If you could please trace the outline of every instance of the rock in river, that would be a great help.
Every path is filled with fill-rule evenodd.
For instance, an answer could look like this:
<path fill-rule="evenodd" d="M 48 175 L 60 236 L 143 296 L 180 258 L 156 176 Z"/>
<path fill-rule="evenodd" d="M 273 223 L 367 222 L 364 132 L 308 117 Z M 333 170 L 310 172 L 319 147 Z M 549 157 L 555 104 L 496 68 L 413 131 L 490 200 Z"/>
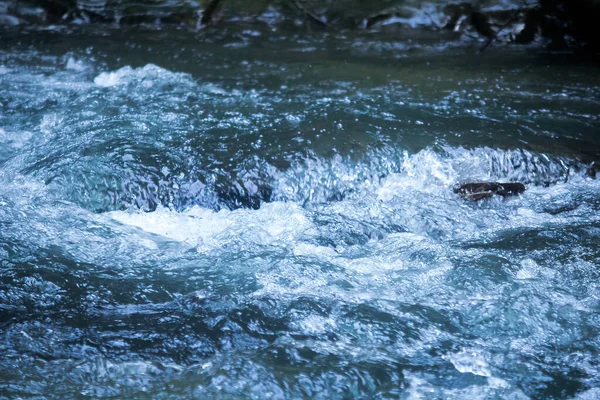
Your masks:
<path fill-rule="evenodd" d="M 598 174 L 599 171 L 600 173 L 600 162 L 594 161 L 596 162 L 592 162 L 590 166 L 588 167 L 586 171 L 586 175 L 592 178 L 596 178 Z"/>
<path fill-rule="evenodd" d="M 453 192 L 457 193 L 461 197 L 470 200 L 476 201 L 491 197 L 495 194 L 504 197 L 517 195 L 523 193 L 525 190 L 525 186 L 521 183 L 516 182 L 512 183 L 484 182 L 477 182 L 475 183 L 469 183 L 463 184 L 459 187 L 455 188 Z"/>

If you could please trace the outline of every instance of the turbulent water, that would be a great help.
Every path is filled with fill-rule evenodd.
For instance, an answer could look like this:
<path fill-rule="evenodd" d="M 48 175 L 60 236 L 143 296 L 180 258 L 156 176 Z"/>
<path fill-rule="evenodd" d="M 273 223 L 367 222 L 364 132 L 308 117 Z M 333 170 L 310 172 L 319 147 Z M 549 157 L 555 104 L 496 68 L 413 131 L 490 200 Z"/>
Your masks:
<path fill-rule="evenodd" d="M 386 34 L 306 34 L 240 26 L 193 32 L 162 29 L 45 30 L 5 34 L 0 46 L 0 398 L 129 398 L 376 399 L 599 398 L 600 389 L 600 181 L 586 176 L 586 167 L 600 152 L 600 75 L 596 66 L 570 56 L 541 54 L 532 49 L 491 48 L 482 55 L 463 43 L 425 37 L 400 39 Z M 452 188 L 474 180 L 523 182 L 528 188 L 521 196 L 470 202 L 457 197 Z"/>

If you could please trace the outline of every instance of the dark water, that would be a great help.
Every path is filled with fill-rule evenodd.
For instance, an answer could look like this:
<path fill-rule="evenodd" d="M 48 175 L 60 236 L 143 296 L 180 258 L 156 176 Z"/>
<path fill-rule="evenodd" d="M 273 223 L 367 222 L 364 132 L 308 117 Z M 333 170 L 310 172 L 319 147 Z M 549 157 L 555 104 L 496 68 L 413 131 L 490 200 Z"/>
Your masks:
<path fill-rule="evenodd" d="M 238 25 L 195 33 L 165 29 L 57 29 L 5 33 L 0 44 L 0 398 L 92 398 L 415 399 L 562 398 L 594 399 L 600 397 L 600 182 L 586 176 L 585 168 L 600 152 L 600 76 L 596 65 L 567 54 L 551 55 L 528 49 L 492 48 L 481 56 L 467 44 L 438 37 L 398 37 L 385 33 L 307 34 Z M 452 188 L 469 180 L 521 181 L 528 187 L 523 196 L 472 203 L 456 197 Z"/>

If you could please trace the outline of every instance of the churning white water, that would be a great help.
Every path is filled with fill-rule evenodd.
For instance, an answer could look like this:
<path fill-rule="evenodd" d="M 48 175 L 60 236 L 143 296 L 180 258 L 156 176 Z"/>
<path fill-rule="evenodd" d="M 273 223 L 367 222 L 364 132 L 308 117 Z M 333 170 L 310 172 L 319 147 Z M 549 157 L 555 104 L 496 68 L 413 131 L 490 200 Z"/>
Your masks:
<path fill-rule="evenodd" d="M 232 33 L 223 47 L 173 32 L 173 45 L 156 38 L 165 32 L 110 32 L 70 38 L 67 51 L 58 34 L 34 33 L 0 52 L 0 369 L 0 398 L 78 397 L 107 398 L 341 398 L 568 398 L 591 399 L 599 396 L 600 182 L 586 174 L 600 143 L 597 135 L 600 82 L 594 68 L 583 66 L 569 68 L 520 53 L 491 53 L 474 64 L 470 49 L 440 44 L 402 60 L 402 50 L 381 38 L 366 49 L 344 37 L 313 38 L 257 37 L 267 33 Z M 522 182 L 527 188 L 522 195 L 471 202 L 458 197 L 452 189 L 465 182 L 480 181 Z"/>

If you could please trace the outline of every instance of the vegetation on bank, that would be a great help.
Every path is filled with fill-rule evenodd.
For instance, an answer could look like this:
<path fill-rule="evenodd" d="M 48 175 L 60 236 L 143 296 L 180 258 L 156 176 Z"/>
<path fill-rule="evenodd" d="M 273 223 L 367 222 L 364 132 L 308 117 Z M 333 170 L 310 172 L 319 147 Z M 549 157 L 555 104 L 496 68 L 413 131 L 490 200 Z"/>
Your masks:
<path fill-rule="evenodd" d="M 538 40 L 555 49 L 582 47 L 597 51 L 600 47 L 600 0 L 515 0 L 511 4 L 501 6 L 485 0 L 428 2 L 404 0 L 155 0 L 138 2 L 127 0 L 12 0 L 2 3 L 0 23 L 18 25 L 22 24 L 115 23 L 123 25 L 134 24 L 176 24 L 197 28 L 218 24 L 227 21 L 250 21 L 257 20 L 272 24 L 304 25 L 313 29 L 333 30 L 348 29 L 392 29 L 397 26 L 463 33 L 487 38 L 485 47 L 499 41 L 526 44 Z"/>

